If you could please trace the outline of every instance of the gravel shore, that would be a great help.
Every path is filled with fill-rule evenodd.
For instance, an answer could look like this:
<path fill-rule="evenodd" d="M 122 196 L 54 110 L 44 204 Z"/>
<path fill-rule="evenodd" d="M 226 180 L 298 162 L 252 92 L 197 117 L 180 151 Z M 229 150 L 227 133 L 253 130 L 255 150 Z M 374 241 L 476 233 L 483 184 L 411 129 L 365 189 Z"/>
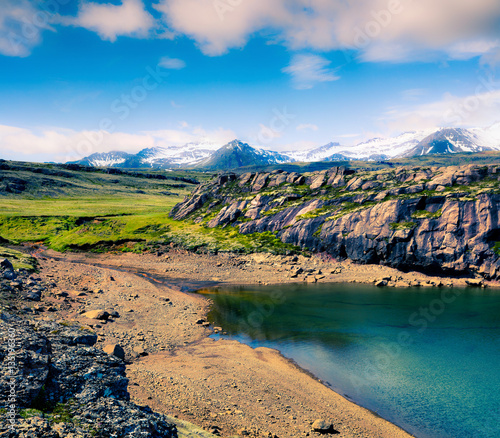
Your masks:
<path fill-rule="evenodd" d="M 164 254 L 59 254 L 48 250 L 39 256 L 42 278 L 57 285 L 44 299 L 43 305 L 52 307 L 53 312 L 38 310 L 39 318 L 60 321 L 76 321 L 92 328 L 98 335 L 98 345 L 110 352 L 122 347 L 127 365 L 127 376 L 130 380 L 129 391 L 134 402 L 140 405 L 147 405 L 177 421 L 188 421 L 217 436 L 232 437 L 291 437 L 315 435 L 311 427 L 316 420 L 323 420 L 343 437 L 409 437 L 407 433 L 336 393 L 276 351 L 265 348 L 254 349 L 234 341 L 210 339 L 211 329 L 205 319 L 211 302 L 202 296 L 185 292 L 187 288 L 220 283 L 245 284 L 282 283 L 304 281 L 372 282 L 376 280 L 395 287 L 418 283 L 422 286 L 464 286 L 467 280 L 429 277 L 419 273 L 402 273 L 393 269 L 377 266 L 362 266 L 316 257 L 284 257 L 260 254 L 247 256 L 194 254 L 178 250 L 172 250 Z M 187 428 L 178 436 L 212 436 L 204 432 Z"/>

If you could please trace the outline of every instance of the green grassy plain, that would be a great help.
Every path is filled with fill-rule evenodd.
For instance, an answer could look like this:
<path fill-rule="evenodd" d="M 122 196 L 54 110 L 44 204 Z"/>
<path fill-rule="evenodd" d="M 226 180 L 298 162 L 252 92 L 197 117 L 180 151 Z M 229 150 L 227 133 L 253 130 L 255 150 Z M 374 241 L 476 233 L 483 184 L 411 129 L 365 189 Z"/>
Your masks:
<path fill-rule="evenodd" d="M 174 221 L 168 217 L 169 211 L 198 185 L 184 181 L 166 180 L 132 176 L 128 173 L 112 175 L 101 172 L 86 172 L 67 170 L 60 172 L 58 167 L 53 165 L 36 165 L 34 169 L 47 169 L 46 173 L 33 172 L 29 164 L 17 163 L 6 169 L 0 169 L 0 240 L 13 244 L 37 242 L 58 251 L 79 250 L 100 252 L 109 251 L 126 251 L 141 252 L 145 250 L 153 250 L 171 244 L 193 250 L 205 251 L 256 252 L 265 251 L 283 253 L 298 250 L 292 246 L 284 244 L 273 233 L 262 233 L 251 235 L 240 235 L 235 228 L 210 229 L 190 221 Z M 165 171 L 167 178 L 172 176 L 203 181 L 210 176 L 196 172 L 179 172 L 175 175 Z M 6 186 L 12 181 L 19 183 L 19 179 L 26 182 L 24 191 L 17 193 L 1 190 L 2 181 Z"/>

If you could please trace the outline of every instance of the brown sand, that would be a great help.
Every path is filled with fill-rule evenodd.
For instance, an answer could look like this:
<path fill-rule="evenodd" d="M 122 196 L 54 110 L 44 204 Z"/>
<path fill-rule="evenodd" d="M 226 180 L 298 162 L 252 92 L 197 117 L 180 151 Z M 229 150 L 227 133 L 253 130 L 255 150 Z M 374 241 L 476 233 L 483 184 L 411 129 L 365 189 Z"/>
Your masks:
<path fill-rule="evenodd" d="M 406 432 L 342 397 L 275 351 L 265 348 L 254 349 L 234 341 L 209 339 L 210 328 L 202 324 L 210 304 L 203 296 L 181 292 L 170 285 L 184 283 L 176 279 L 241 283 L 275 283 L 304 281 L 305 277 L 290 278 L 290 263 L 312 271 L 316 281 L 369 281 L 381 277 L 392 277 L 398 283 L 416 280 L 437 284 L 451 282 L 414 273 L 404 274 L 392 269 L 376 266 L 359 266 L 314 258 L 295 261 L 271 256 L 197 255 L 174 250 L 166 256 L 122 254 L 118 255 L 68 254 L 63 255 L 48 251 L 41 259 L 42 277 L 57 284 L 54 295 L 47 298 L 44 306 L 52 305 L 58 311 L 42 313 L 43 317 L 60 320 L 76 320 L 92 326 L 99 335 L 99 346 L 117 343 L 123 346 L 130 362 L 127 368 L 132 398 L 135 402 L 212 430 L 215 425 L 224 437 L 246 436 L 261 437 L 276 436 L 280 438 L 315 435 L 311 430 L 312 421 L 319 419 L 331 421 L 341 437 L 409 437 Z M 82 312 L 94 309 L 116 310 L 121 316 L 108 323 L 87 319 Z M 155 281 L 156 277 L 166 277 L 166 283 Z M 460 286 L 462 281 L 454 280 Z"/>

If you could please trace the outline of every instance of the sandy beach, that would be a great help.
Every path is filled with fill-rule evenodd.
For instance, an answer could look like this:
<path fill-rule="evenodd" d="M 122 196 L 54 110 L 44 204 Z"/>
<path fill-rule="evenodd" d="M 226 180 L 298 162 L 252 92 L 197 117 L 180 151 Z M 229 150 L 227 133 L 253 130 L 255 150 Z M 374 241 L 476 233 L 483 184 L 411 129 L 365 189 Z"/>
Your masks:
<path fill-rule="evenodd" d="M 376 279 L 385 279 L 389 285 L 399 286 L 416 280 L 424 286 L 441 285 L 465 285 L 465 279 L 444 279 L 416 273 L 404 273 L 381 266 L 361 266 L 313 257 L 286 258 L 267 255 L 237 256 L 225 254 L 217 255 L 202 255 L 173 250 L 165 254 L 60 254 L 50 251 L 39 254 L 42 278 L 57 285 L 45 299 L 38 317 L 66 321 L 74 320 L 92 327 L 99 335 L 98 344 L 103 346 L 118 344 L 125 349 L 130 391 L 134 401 L 175 418 L 193 423 L 214 434 L 226 437 L 291 437 L 315 435 L 311 427 L 314 421 L 320 419 L 331 422 L 342 437 L 409 437 L 406 432 L 331 390 L 308 372 L 299 368 L 276 351 L 265 348 L 254 349 L 234 341 L 208 338 L 212 331 L 205 319 L 210 306 L 209 300 L 200 295 L 180 291 L 197 284 L 233 283 L 280 283 L 306 281 L 372 282 Z M 119 314 L 107 321 L 87 318 L 84 313 L 91 310 L 104 310 Z M 184 436 L 212 436 L 187 431 Z M 296 276 L 297 266 L 303 271 Z"/>

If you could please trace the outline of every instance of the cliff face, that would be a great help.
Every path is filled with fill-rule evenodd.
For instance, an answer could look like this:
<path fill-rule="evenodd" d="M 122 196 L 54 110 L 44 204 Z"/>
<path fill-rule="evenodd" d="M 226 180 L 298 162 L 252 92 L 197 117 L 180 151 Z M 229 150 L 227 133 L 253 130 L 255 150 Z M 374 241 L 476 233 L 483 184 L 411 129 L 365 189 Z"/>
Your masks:
<path fill-rule="evenodd" d="M 358 263 L 382 264 L 402 269 L 436 270 L 451 273 L 477 273 L 487 278 L 497 278 L 500 273 L 499 247 L 500 237 L 499 209 L 500 205 L 499 167 L 495 166 L 476 166 L 436 168 L 402 168 L 373 172 L 354 172 L 341 168 L 305 175 L 281 172 L 235 175 L 221 175 L 211 183 L 199 187 L 195 193 L 173 209 L 170 216 L 179 220 L 187 218 L 206 223 L 207 227 L 230 226 L 239 227 L 240 233 L 274 232 L 282 241 L 313 251 L 326 252 L 339 259 L 349 258 Z"/>

